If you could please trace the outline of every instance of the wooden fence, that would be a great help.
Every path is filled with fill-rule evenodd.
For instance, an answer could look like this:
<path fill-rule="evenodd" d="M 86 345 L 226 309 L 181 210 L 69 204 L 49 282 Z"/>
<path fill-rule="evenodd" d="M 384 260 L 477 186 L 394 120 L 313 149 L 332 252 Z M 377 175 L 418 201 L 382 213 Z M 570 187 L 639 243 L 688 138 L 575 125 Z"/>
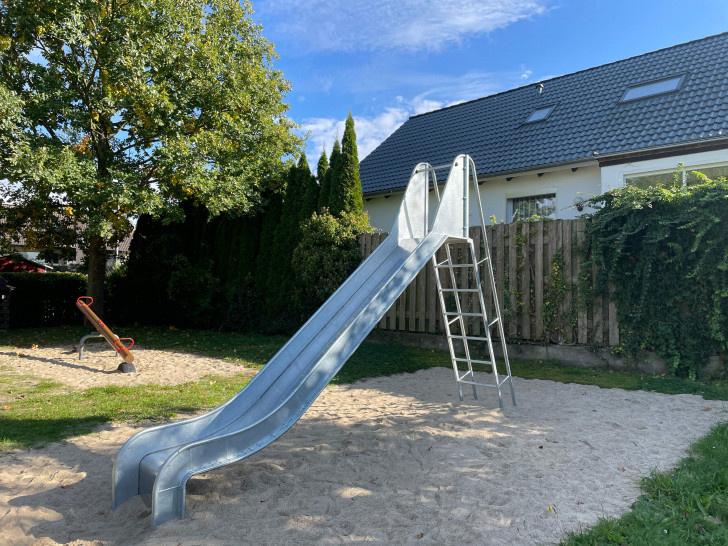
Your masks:
<path fill-rule="evenodd" d="M 578 344 L 596 347 L 614 346 L 619 344 L 619 330 L 616 318 L 616 305 L 606 298 L 598 297 L 585 301 L 578 291 L 583 259 L 580 249 L 584 244 L 585 221 L 580 219 L 524 223 L 502 224 L 487 227 L 486 232 L 496 279 L 497 295 L 504 321 L 506 336 L 509 342 L 527 341 Z M 426 333 L 444 333 L 433 267 L 430 262 L 419 274 L 379 323 L 380 329 Z M 360 245 L 362 256 L 367 257 L 388 234 L 381 233 L 361 236 Z M 481 228 L 475 227 L 470 230 L 479 260 L 484 252 Z M 489 317 L 494 315 L 494 304 L 490 289 L 485 289 L 485 302 Z M 468 298 L 461 303 L 470 311 L 479 311 L 478 298 Z M 467 270 L 463 268 L 458 285 L 467 281 L 472 285 L 472 278 L 466 278 Z M 480 272 L 482 283 L 487 283 L 487 272 L 482 268 Z M 437 255 L 438 261 L 445 260 L 442 248 Z M 478 322 L 471 325 L 477 330 L 479 326 Z M 458 252 L 462 257 L 465 245 Z"/>

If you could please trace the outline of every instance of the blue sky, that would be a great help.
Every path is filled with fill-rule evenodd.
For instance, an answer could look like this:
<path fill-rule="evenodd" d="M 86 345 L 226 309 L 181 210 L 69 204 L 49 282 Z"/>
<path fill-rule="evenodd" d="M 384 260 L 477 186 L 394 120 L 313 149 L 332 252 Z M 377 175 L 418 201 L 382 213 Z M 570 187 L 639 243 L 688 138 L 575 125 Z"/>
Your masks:
<path fill-rule="evenodd" d="M 287 97 L 289 116 L 309 135 L 306 153 L 314 167 L 324 145 L 328 154 L 336 136 L 343 136 L 343 123 L 350 110 L 355 119 L 360 161 L 409 116 L 714 34 L 728 31 L 728 0 L 339 0 L 253 0 L 254 16 L 263 26 L 263 35 L 275 44 L 280 57 L 275 64 L 293 85 Z"/>

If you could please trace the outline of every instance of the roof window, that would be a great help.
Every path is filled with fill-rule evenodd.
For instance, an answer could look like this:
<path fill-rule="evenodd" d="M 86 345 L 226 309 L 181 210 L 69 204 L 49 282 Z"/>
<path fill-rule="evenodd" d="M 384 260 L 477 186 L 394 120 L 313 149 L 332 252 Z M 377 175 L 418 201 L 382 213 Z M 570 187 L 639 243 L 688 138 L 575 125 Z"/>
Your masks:
<path fill-rule="evenodd" d="M 533 112 L 526 121 L 526 123 L 529 123 L 544 120 L 550 115 L 554 108 L 554 105 L 538 109 Z"/>
<path fill-rule="evenodd" d="M 681 86 L 685 78 L 685 74 L 673 77 L 634 86 L 628 89 L 619 101 L 626 102 L 640 99 L 656 95 L 667 93 L 678 90 Z"/>

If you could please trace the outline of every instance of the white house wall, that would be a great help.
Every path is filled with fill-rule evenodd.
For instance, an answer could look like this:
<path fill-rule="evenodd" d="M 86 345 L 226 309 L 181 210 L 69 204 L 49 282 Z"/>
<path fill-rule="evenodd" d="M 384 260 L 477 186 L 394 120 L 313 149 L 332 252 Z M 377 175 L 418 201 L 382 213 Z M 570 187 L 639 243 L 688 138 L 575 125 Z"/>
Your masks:
<path fill-rule="evenodd" d="M 574 205 L 576 200 L 599 194 L 601 189 L 601 179 L 599 167 L 595 165 L 579 166 L 575 172 L 570 168 L 544 170 L 540 178 L 536 172 L 513 176 L 509 182 L 503 177 L 485 180 L 479 187 L 486 223 L 490 223 L 490 217 L 494 215 L 498 222 L 509 222 L 511 213 L 508 206 L 509 199 L 553 193 L 556 193 L 556 218 L 563 219 L 575 218 L 581 214 Z M 386 197 L 381 195 L 368 198 L 364 204 L 364 210 L 369 213 L 371 225 L 381 231 L 388 232 L 391 228 L 404 192 L 397 192 Z M 479 215 L 476 204 L 471 199 L 470 224 L 480 225 Z M 433 192 L 430 192 L 430 210 L 433 215 L 437 205 Z"/>
<path fill-rule="evenodd" d="M 634 175 L 642 175 L 668 173 L 675 171 L 681 161 L 686 170 L 695 170 L 728 164 L 728 149 L 713 151 L 703 152 L 665 158 L 633 162 L 601 168 L 601 184 L 603 192 L 624 186 L 626 177 Z"/>

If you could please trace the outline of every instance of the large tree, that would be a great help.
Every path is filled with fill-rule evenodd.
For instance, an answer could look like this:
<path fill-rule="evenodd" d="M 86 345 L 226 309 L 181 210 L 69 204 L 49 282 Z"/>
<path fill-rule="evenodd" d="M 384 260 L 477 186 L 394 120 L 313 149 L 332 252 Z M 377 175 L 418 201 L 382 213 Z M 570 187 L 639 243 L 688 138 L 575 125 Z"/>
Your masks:
<path fill-rule="evenodd" d="M 282 102 L 290 85 L 272 65 L 275 55 L 273 47 L 261 34 L 262 28 L 252 22 L 252 4 L 235 0 L 3 0 L 0 4 L 0 166 L 0 191 L 4 237 L 21 235 L 46 248 L 77 241 L 86 253 L 89 270 L 89 292 L 101 304 L 107 250 L 130 232 L 132 218 L 142 213 L 163 214 L 168 218 L 181 214 L 180 202 L 191 199 L 202 204 L 213 214 L 230 209 L 245 210 L 256 202 L 266 179 L 283 170 L 282 158 L 296 155 L 300 144 L 286 115 L 287 105 Z"/>

